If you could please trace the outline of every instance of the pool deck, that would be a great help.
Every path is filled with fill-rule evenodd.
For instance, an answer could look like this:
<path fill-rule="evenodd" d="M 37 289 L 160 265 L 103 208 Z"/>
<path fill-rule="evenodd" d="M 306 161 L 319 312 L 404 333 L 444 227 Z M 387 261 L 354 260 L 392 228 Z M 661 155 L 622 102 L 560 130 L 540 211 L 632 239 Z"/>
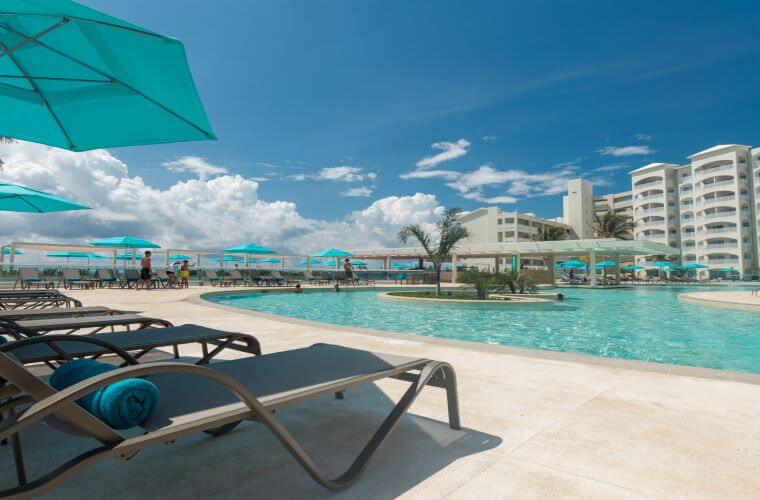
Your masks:
<path fill-rule="evenodd" d="M 127 462 L 106 461 L 86 469 L 49 494 L 49 498 L 170 498 L 211 496 L 229 498 L 255 495 L 260 498 L 604 498 L 673 497 L 751 498 L 760 492 L 760 376 L 608 359 L 330 326 L 254 313 L 202 302 L 197 293 L 220 290 L 208 287 L 185 290 L 106 290 L 70 292 L 86 305 L 104 305 L 140 311 L 174 321 L 256 334 L 266 353 L 326 342 L 364 349 L 449 361 L 458 372 L 463 431 L 451 431 L 445 423 L 446 410 L 444 393 L 432 387 L 423 393 L 356 484 L 341 493 L 332 493 L 315 484 L 264 428 L 247 422 L 220 438 L 197 436 L 147 450 Z M 342 472 L 405 388 L 400 381 L 383 381 L 375 386 L 349 391 L 344 400 L 322 399 L 279 411 L 277 416 L 331 476 Z M 83 450 L 79 440 L 40 426 L 40 431 L 22 436 L 31 474 L 40 473 Z M 13 485 L 11 466 L 0 468 L 0 485 Z M 10 446 L 0 447 L 1 463 L 10 465 Z"/>
<path fill-rule="evenodd" d="M 734 309 L 755 312 L 760 312 L 760 295 L 754 295 L 751 289 L 737 291 L 717 291 L 689 293 L 678 294 L 680 299 L 689 302 L 700 305 L 729 309 Z"/>

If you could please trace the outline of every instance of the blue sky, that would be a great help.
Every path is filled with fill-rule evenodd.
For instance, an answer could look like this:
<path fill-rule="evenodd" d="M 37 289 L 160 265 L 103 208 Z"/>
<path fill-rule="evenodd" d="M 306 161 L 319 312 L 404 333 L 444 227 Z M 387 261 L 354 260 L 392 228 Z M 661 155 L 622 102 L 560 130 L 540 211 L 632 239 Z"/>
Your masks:
<path fill-rule="evenodd" d="M 168 171 L 161 164 L 191 155 L 245 176 L 262 179 L 258 194 L 262 199 L 295 201 L 302 215 L 333 220 L 387 196 L 431 193 L 444 205 L 470 209 L 495 201 L 519 200 L 503 207 L 550 216 L 561 215 L 559 186 L 567 176 L 583 175 L 606 184 L 596 192 L 630 189 L 627 171 L 651 161 L 686 162 L 686 155 L 719 143 L 760 144 L 760 116 L 756 111 L 760 85 L 760 30 L 760 7 L 756 2 L 664 1 L 617 2 L 309 1 L 86 0 L 85 4 L 184 41 L 201 96 L 219 141 L 111 150 L 129 165 L 130 171 L 162 189 L 193 174 Z M 422 159 L 447 151 L 455 159 L 418 164 Z M 369 197 L 341 196 L 351 190 Z M 322 171 L 338 165 L 355 169 Z M 450 173 L 419 174 L 442 169 Z"/>

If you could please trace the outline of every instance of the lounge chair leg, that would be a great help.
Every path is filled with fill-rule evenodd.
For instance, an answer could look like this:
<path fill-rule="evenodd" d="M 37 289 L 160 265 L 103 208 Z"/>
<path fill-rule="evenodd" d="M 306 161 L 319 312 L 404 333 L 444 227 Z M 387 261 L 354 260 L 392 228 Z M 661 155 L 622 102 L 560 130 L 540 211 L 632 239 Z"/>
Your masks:
<path fill-rule="evenodd" d="M 177 343 L 173 345 L 173 350 L 174 358 L 177 359 L 181 356 L 179 356 L 179 351 Z"/>
<path fill-rule="evenodd" d="M 23 485 L 27 484 L 27 480 L 23 457 L 21 448 L 20 437 L 18 433 L 11 435 L 11 440 L 18 481 L 19 485 Z"/>
<path fill-rule="evenodd" d="M 345 391 L 338 391 L 336 392 L 335 393 L 335 398 L 340 400 L 344 399 L 345 393 Z"/>

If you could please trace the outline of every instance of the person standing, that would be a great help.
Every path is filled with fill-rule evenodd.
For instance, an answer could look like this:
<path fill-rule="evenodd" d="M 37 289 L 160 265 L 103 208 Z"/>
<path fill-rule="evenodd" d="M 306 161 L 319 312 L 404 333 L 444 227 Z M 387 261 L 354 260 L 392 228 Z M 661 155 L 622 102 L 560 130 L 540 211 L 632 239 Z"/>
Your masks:
<path fill-rule="evenodd" d="M 135 290 L 138 290 L 142 286 L 149 290 L 151 288 L 152 284 L 151 257 L 151 251 L 146 251 L 143 257 L 140 262 L 141 268 L 140 275 L 140 279 L 135 286 Z"/>
<path fill-rule="evenodd" d="M 353 266 L 349 258 L 345 258 L 343 268 L 344 266 L 345 278 L 345 282 L 348 284 L 352 284 L 354 281 L 355 271 Z"/>

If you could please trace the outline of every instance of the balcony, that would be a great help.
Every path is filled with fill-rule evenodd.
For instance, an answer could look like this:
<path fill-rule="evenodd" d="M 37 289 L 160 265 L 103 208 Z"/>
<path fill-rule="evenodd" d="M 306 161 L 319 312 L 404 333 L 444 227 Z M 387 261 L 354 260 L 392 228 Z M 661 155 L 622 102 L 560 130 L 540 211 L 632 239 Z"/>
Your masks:
<path fill-rule="evenodd" d="M 635 212 L 637 216 L 655 215 L 659 215 L 664 213 L 664 207 L 655 207 L 657 208 L 643 209 L 639 209 Z"/>
<path fill-rule="evenodd" d="M 697 171 L 697 175 L 704 177 L 713 174 L 722 172 L 731 171 L 735 168 L 733 164 L 723 165 L 704 169 Z"/>
<path fill-rule="evenodd" d="M 662 200 L 664 199 L 664 194 L 660 193 L 659 194 L 655 194 L 644 196 L 637 198 L 637 201 L 642 203 L 646 202 Z"/>
<path fill-rule="evenodd" d="M 734 233 L 738 233 L 740 229 L 739 227 L 725 227 L 723 228 L 700 229 L 698 233 L 708 235 L 719 234 Z"/>
<path fill-rule="evenodd" d="M 660 220 L 660 221 L 638 222 L 636 223 L 636 227 L 640 228 L 644 228 L 653 227 L 659 228 L 665 225 L 665 220 Z"/>
<path fill-rule="evenodd" d="M 736 195 L 731 195 L 727 196 L 716 197 L 704 199 L 698 202 L 700 206 L 704 206 L 713 205 L 723 202 L 732 202 L 736 200 Z"/>
<path fill-rule="evenodd" d="M 702 220 L 727 219 L 735 218 L 738 213 L 734 210 L 728 211 L 715 213 L 703 214 L 698 217 Z"/>
<path fill-rule="evenodd" d="M 708 265 L 730 265 L 739 264 L 740 260 L 739 258 L 718 258 L 716 259 L 710 259 L 702 260 L 701 263 Z"/>
<path fill-rule="evenodd" d="M 720 243 L 702 244 L 698 247 L 701 249 L 717 249 L 734 248 L 738 248 L 738 242 L 733 242 L 731 243 Z"/>
<path fill-rule="evenodd" d="M 729 180 L 719 181 L 706 184 L 703 184 L 699 187 L 697 189 L 698 192 L 705 192 L 722 187 L 731 186 L 736 186 L 736 179 L 731 179 Z"/>

